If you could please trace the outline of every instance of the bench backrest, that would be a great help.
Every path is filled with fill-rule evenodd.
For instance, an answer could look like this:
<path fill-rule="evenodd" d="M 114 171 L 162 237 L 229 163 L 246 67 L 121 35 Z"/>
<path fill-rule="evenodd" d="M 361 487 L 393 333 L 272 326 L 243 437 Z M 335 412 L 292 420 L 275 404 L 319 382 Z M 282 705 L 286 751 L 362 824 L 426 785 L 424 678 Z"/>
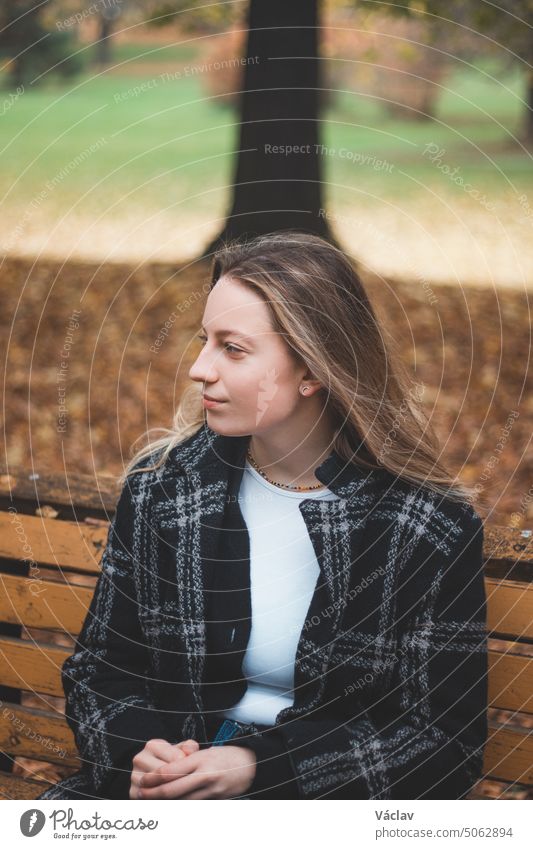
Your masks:
<path fill-rule="evenodd" d="M 0 469 L 0 724 L 0 751 L 4 753 L 0 771 L 0 798 L 36 798 L 45 786 L 38 778 L 47 776 L 39 770 L 39 764 L 56 764 L 62 777 L 76 770 L 80 764 L 72 733 L 65 720 L 61 672 L 62 663 L 71 653 L 90 603 L 119 489 L 111 478 L 82 476 L 66 481 L 55 475 L 37 475 Z M 489 708 L 490 736 L 485 755 L 485 775 L 499 782 L 533 786 L 533 533 L 485 524 L 484 551 L 490 637 Z"/>

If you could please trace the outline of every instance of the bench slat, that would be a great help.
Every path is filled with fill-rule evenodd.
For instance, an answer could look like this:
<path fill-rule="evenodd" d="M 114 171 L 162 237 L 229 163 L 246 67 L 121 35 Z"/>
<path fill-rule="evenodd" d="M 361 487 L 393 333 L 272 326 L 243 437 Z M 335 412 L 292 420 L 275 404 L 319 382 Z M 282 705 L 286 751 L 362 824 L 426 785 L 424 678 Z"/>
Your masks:
<path fill-rule="evenodd" d="M 533 563 L 533 534 L 528 530 L 520 530 L 484 522 L 484 535 L 483 554 L 485 559 L 506 560 L 512 562 Z"/>
<path fill-rule="evenodd" d="M 525 784 L 533 784 L 533 731 L 506 726 L 491 725 L 489 729 L 489 736 L 484 755 L 484 773 L 486 777 L 493 777 L 497 780 L 517 782 Z"/>
<path fill-rule="evenodd" d="M 79 633 L 94 591 L 74 584 L 60 584 L 42 579 L 35 585 L 31 579 L 10 575 L 2 575 L 3 591 L 0 595 L 0 621 L 46 629 L 64 630 L 72 634 Z M 487 578 L 486 583 L 488 609 L 488 626 L 490 631 L 519 638 L 533 639 L 533 586 L 522 582 L 503 581 Z"/>
<path fill-rule="evenodd" d="M 3 590 L 0 594 L 0 621 L 40 628 L 62 630 L 74 635 L 79 633 L 89 606 L 94 590 L 71 584 L 60 584 L 42 579 L 36 584 L 30 579 L 12 575 L 2 575 Z M 488 610 L 488 628 L 492 633 L 510 635 L 516 638 L 533 639 L 533 586 L 522 582 L 500 581 L 488 578 L 486 582 Z"/>
<path fill-rule="evenodd" d="M 120 491 L 120 486 L 115 476 L 101 474 L 97 475 L 81 474 L 68 470 L 68 477 L 63 474 L 55 474 L 49 471 L 39 472 L 29 468 L 16 468 L 0 463 L 0 496 L 16 504 L 20 502 L 47 504 L 58 507 L 60 506 L 80 508 L 97 512 L 108 511 L 112 513 L 117 502 Z"/>
<path fill-rule="evenodd" d="M 0 637 L 0 680 L 6 686 L 48 694 L 62 696 L 63 692 L 61 684 L 61 667 L 66 658 L 72 654 L 72 650 L 54 645 L 40 643 L 36 645 L 32 642 L 9 637 Z M 533 658 L 515 654 L 489 651 L 489 703 L 491 707 L 528 713 L 533 713 L 533 693 L 530 683 L 533 672 Z"/>
<path fill-rule="evenodd" d="M 0 636 L 0 680 L 4 686 L 50 695 L 59 696 L 64 696 L 61 680 L 61 668 L 63 663 L 72 653 L 72 649 L 40 642 L 36 645 L 31 641 L 21 640 L 16 638 Z"/>
<path fill-rule="evenodd" d="M 0 464 L 0 496 L 13 502 L 21 501 L 29 503 L 52 504 L 89 509 L 113 512 L 120 493 L 121 487 L 114 476 L 102 475 L 77 474 L 69 471 L 68 480 L 61 474 L 55 474 L 47 471 L 38 473 L 31 469 L 8 467 L 4 464 Z M 528 530 L 520 530 L 494 524 L 486 523 L 484 529 L 484 559 L 516 561 L 533 564 L 533 537 Z"/>
<path fill-rule="evenodd" d="M 533 690 L 531 683 L 533 672 L 533 657 L 504 652 L 489 651 L 489 675 L 488 679 L 489 703 L 490 707 L 527 713 L 533 713 Z"/>
<path fill-rule="evenodd" d="M 0 799 L 7 800 L 14 800 L 35 799 L 50 786 L 50 782 L 45 782 L 27 779 L 0 770 Z"/>
<path fill-rule="evenodd" d="M 74 636 L 78 634 L 91 602 L 94 589 L 82 587 L 71 583 L 63 584 L 42 579 L 37 583 L 30 578 L 5 574 L 0 576 L 0 621 L 15 624 L 22 624 L 30 628 L 63 630 Z"/>
<path fill-rule="evenodd" d="M 79 767 L 80 762 L 73 734 L 65 719 L 63 714 L 11 703 L 4 703 L 0 715 L 0 750 L 14 757 L 18 756 Z"/>
<path fill-rule="evenodd" d="M 0 512 L 0 557 L 23 560 L 33 559 L 36 563 L 56 567 L 63 567 L 91 574 L 97 574 L 100 570 L 100 561 L 108 534 L 108 524 L 94 527 L 88 524 L 48 519 L 30 515 Z"/>
<path fill-rule="evenodd" d="M 510 635 L 514 638 L 533 639 L 533 585 L 521 582 L 501 580 L 486 577 L 485 584 L 487 595 L 487 622 L 489 630 L 494 633 Z"/>

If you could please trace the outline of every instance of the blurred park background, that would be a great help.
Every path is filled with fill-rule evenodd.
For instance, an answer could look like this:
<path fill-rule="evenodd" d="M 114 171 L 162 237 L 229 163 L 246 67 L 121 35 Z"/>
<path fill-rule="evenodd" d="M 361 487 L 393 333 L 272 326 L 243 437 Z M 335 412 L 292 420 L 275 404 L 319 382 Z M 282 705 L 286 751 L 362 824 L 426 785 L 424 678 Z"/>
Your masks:
<path fill-rule="evenodd" d="M 38 471 L 120 473 L 134 442 L 147 427 L 168 427 L 198 349 L 195 337 L 203 310 L 211 251 L 219 238 L 253 226 L 258 232 L 293 225 L 328 234 L 356 260 L 385 326 L 424 389 L 423 398 L 451 467 L 476 488 L 491 521 L 520 528 L 533 528 L 533 458 L 531 449 L 530 294 L 533 289 L 533 1 L 507 0 L 504 10 L 489 2 L 337 2 L 333 0 L 261 3 L 255 0 L 222 3 L 120 0 L 51 0 L 39 4 L 4 0 L 0 13 L 0 233 L 4 391 L 4 466 Z M 298 120 L 313 149 L 306 155 L 279 154 L 265 164 L 258 152 L 263 142 L 298 136 Z M 279 70 L 287 67 L 282 111 L 263 114 L 253 92 L 271 79 L 279 91 Z M 294 167 L 313 190 L 296 197 L 288 187 Z M 269 127 L 278 117 L 278 136 Z"/>

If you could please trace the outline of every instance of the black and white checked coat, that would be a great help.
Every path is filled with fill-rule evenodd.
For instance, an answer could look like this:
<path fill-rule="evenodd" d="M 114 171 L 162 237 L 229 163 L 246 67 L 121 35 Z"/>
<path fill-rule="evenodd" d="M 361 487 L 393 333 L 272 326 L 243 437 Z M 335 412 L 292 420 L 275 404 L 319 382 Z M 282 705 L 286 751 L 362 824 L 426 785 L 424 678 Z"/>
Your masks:
<path fill-rule="evenodd" d="M 321 570 L 299 640 L 295 662 L 295 704 L 278 712 L 272 731 L 284 740 L 300 798 L 370 798 L 377 799 L 460 798 L 480 776 L 486 733 L 486 643 L 481 520 L 470 504 L 454 502 L 382 471 L 368 471 L 342 461 L 334 450 L 314 473 L 340 497 L 337 501 L 305 500 L 299 505 Z M 62 666 L 67 716 L 83 760 L 83 769 L 46 790 L 39 798 L 127 798 L 132 756 L 155 736 L 174 743 L 187 738 L 207 741 L 201 686 L 205 671 L 206 637 L 202 563 L 216 556 L 228 487 L 228 470 L 237 468 L 241 477 L 249 437 L 225 437 L 204 426 L 171 452 L 162 470 L 131 475 L 123 488 L 111 526 L 95 593 L 73 655 Z"/>

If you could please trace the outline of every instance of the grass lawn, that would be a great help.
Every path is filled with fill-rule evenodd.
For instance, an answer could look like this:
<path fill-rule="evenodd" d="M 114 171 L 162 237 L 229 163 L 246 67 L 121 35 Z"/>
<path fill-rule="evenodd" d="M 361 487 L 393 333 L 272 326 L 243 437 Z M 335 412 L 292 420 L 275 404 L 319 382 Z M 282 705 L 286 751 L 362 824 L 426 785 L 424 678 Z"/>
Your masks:
<path fill-rule="evenodd" d="M 88 73 L 67 84 L 52 81 L 25 93 L 4 111 L 0 128 L 3 252 L 96 255 L 139 258 L 150 255 L 166 258 L 193 253 L 217 230 L 227 206 L 238 132 L 236 111 L 207 96 L 200 75 L 186 76 L 182 69 L 196 59 L 194 44 L 167 48 L 121 44 L 117 49 L 115 69 L 102 74 Z M 458 68 L 443 85 L 435 121 L 391 120 L 378 100 L 343 90 L 325 113 L 322 127 L 324 188 L 326 207 L 339 215 L 339 235 L 352 239 L 345 219 L 367 215 L 390 234 L 389 214 L 408 219 L 436 220 L 441 234 L 453 219 L 466 215 L 470 221 L 487 220 L 498 231 L 502 220 L 513 225 L 514 253 L 523 257 L 531 238 L 518 197 L 524 194 L 533 200 L 533 171 L 530 158 L 514 139 L 523 118 L 524 81 L 517 73 L 490 80 L 490 64 L 478 69 Z M 443 171 L 447 169 L 472 186 L 469 194 Z M 439 150 L 439 161 L 431 161 L 428 151 Z M 165 77 L 182 70 L 179 80 Z M 415 238 L 397 233 L 394 239 Z"/>

